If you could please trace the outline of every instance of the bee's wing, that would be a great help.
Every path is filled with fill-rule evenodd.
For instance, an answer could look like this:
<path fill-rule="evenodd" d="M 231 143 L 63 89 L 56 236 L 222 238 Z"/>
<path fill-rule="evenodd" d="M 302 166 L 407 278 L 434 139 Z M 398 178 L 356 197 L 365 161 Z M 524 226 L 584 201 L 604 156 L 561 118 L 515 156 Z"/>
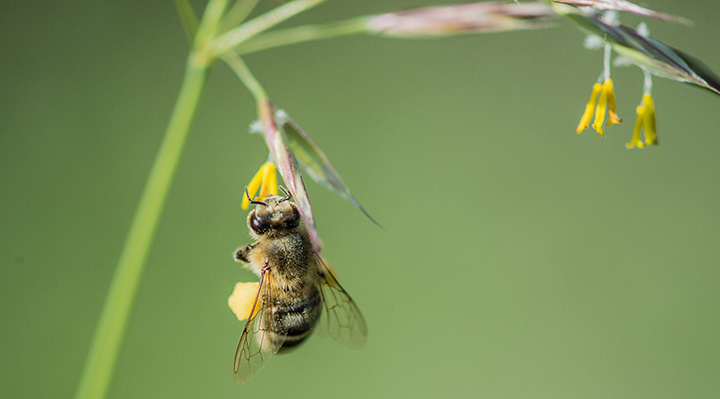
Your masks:
<path fill-rule="evenodd" d="M 274 291 L 274 281 L 270 273 L 263 271 L 261 275 L 258 292 L 251 311 L 239 341 L 234 360 L 234 377 L 237 383 L 243 383 L 259 372 L 272 355 L 276 353 L 282 345 L 288 331 L 280 326 L 273 316 Z"/>
<path fill-rule="evenodd" d="M 324 304 L 321 318 L 318 324 L 321 335 L 328 335 L 347 347 L 359 348 L 365 345 L 367 337 L 367 326 L 361 311 L 349 295 L 339 283 L 335 275 L 322 258 L 316 256 L 318 264 L 324 277 L 320 284 L 320 290 Z"/>

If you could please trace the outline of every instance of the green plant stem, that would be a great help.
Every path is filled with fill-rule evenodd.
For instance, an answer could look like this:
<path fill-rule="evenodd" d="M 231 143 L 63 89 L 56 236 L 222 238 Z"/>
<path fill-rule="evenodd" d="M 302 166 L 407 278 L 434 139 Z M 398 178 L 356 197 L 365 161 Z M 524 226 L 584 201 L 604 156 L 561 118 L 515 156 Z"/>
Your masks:
<path fill-rule="evenodd" d="M 242 59 L 231 51 L 232 54 L 227 55 L 223 57 L 225 61 L 249 90 L 255 99 L 257 103 L 267 100 L 268 96 L 265 90 L 249 69 Z"/>
<path fill-rule="evenodd" d="M 110 383 L 137 289 L 154 235 L 189 128 L 205 79 L 205 70 L 188 66 L 186 73 L 184 83 L 164 139 L 154 163 L 122 251 L 90 350 L 76 398 L 101 398 L 105 396 Z"/>
<path fill-rule="evenodd" d="M 359 17 L 355 18 L 326 24 L 312 25 L 308 25 L 274 31 L 260 34 L 254 38 L 240 45 L 236 50 L 238 54 L 245 54 L 281 46 L 316 40 L 326 39 L 355 34 L 368 32 L 367 24 L 369 17 Z"/>
<path fill-rule="evenodd" d="M 195 42 L 197 50 L 193 51 L 188 58 L 183 84 L 162 143 L 148 178 L 140 201 L 124 244 L 90 349 L 76 395 L 77 399 L 104 398 L 109 388 L 120 349 L 144 267 L 155 233 L 189 130 L 205 81 L 208 66 L 212 61 L 207 55 L 205 48 L 215 34 L 227 0 L 211 0 L 207 7 L 203 20 L 199 26 Z"/>
<path fill-rule="evenodd" d="M 288 19 L 327 0 L 296 0 L 285 4 L 255 18 L 220 36 L 214 41 L 213 50 L 214 55 L 219 56 L 225 53 L 230 49 L 258 34 Z"/>
<path fill-rule="evenodd" d="M 248 17 L 259 1 L 260 0 L 237 0 L 233 6 L 226 12 L 220 27 L 220 31 L 223 32 L 228 30 L 238 25 Z"/>
<path fill-rule="evenodd" d="M 194 39 L 198 28 L 198 22 L 191 5 L 188 0 L 175 0 L 177 11 L 185 29 L 186 34 L 191 45 L 192 45 Z"/>

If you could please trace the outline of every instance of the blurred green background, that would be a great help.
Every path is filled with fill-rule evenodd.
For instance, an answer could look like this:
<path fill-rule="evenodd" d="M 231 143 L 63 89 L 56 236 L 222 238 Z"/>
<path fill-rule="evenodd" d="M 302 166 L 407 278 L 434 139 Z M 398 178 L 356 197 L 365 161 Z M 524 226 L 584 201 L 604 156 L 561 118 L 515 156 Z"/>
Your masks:
<path fill-rule="evenodd" d="M 250 241 L 240 205 L 242 189 L 268 154 L 260 137 L 246 134 L 255 116 L 253 99 L 225 65 L 217 65 L 210 75 L 148 261 L 109 394 L 110 398 L 388 397 L 587 398 L 716 398 L 720 396 L 720 139 L 720 97 L 672 81 L 656 79 L 654 87 L 661 146 L 643 150 L 626 150 L 642 89 L 642 73 L 636 68 L 614 68 L 613 75 L 623 124 L 606 129 L 606 139 L 589 130 L 578 136 L 574 131 L 602 63 L 601 52 L 583 49 L 583 34 L 565 21 L 556 29 L 417 41 L 358 36 L 286 47 L 246 56 L 246 61 L 272 97 L 316 140 L 363 204 L 386 228 L 378 229 L 356 209 L 316 184 L 308 183 L 326 255 L 368 318 L 369 346 L 357 352 L 316 336 L 291 355 L 276 356 L 251 382 L 238 387 L 232 379 L 231 362 L 242 327 L 225 305 L 235 282 L 256 279 L 232 260 L 233 249 Z M 5 2 L 0 18 L 0 217 L 2 222 L 0 288 L 0 396 L 8 398 L 73 396 L 126 233 L 178 93 L 188 46 L 172 2 Z M 695 20 L 693 29 L 648 20 L 653 36 L 702 59 L 720 72 L 718 2 L 654 0 L 645 5 Z M 432 0 L 331 1 L 284 25 L 323 22 L 370 13 L 438 3 Z M 623 22 L 634 26 L 640 19 L 624 15 Z M 278 3 L 267 1 L 259 9 L 269 9 Z"/>

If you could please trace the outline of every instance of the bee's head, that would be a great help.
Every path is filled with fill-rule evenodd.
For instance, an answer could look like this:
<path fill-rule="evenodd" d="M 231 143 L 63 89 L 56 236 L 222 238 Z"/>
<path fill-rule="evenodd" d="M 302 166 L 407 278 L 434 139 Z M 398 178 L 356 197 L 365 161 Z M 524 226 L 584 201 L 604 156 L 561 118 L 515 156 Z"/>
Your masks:
<path fill-rule="evenodd" d="M 286 195 L 285 197 L 275 196 L 266 197 L 263 201 L 249 201 L 253 204 L 257 205 L 255 210 L 251 211 L 248 217 L 248 225 L 253 232 L 259 236 L 267 234 L 288 232 L 298 227 L 301 219 L 299 212 L 295 204 L 291 200 L 290 196 Z"/>

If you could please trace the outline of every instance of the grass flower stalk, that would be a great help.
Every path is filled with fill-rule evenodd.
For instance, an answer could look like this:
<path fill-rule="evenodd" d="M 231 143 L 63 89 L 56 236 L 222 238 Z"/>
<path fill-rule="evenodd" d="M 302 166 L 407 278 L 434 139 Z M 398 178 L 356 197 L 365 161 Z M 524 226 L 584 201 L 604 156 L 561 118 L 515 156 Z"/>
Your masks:
<path fill-rule="evenodd" d="M 112 379 L 119 352 L 130 316 L 137 290 L 162 211 L 174 176 L 205 81 L 207 68 L 211 61 L 205 56 L 204 47 L 214 35 L 225 7 L 227 0 L 212 0 L 207 7 L 203 20 L 198 28 L 195 44 L 195 50 L 189 55 L 182 87 L 160 148 L 156 157 L 123 247 L 90 349 L 76 395 L 78 399 L 102 398 L 106 396 Z"/>
<path fill-rule="evenodd" d="M 292 17 L 325 1 L 326 0 L 296 0 L 285 4 L 244 23 L 238 27 L 227 32 L 216 39 L 213 47 L 216 55 L 222 55 L 232 48 Z"/>

